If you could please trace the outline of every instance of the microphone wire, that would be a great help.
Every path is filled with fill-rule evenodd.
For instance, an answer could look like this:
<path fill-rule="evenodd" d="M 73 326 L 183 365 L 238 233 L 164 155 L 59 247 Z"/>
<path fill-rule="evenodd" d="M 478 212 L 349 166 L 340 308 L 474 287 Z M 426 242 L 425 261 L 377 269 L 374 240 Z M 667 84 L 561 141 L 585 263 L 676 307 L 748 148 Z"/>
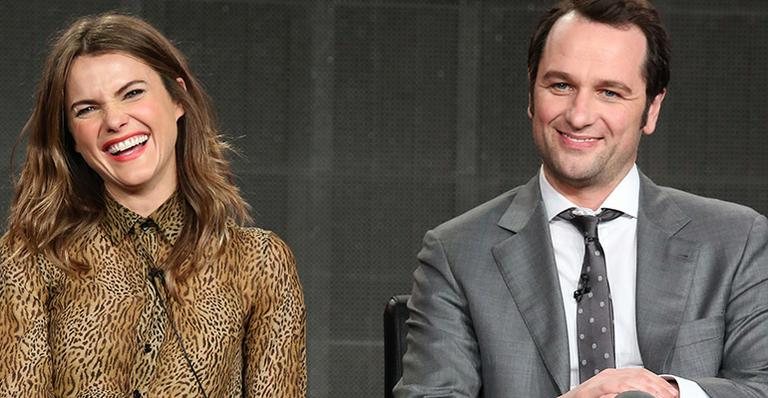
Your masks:
<path fill-rule="evenodd" d="M 176 339 L 180 346 L 184 358 L 189 368 L 192 373 L 196 383 L 200 390 L 204 398 L 208 398 L 208 396 L 197 372 L 188 354 L 180 334 L 175 324 L 174 318 L 171 311 L 170 305 L 166 305 L 166 302 L 161 295 L 156 285 L 155 280 L 158 278 L 163 287 L 165 287 L 164 278 L 164 272 L 154 267 L 150 272 L 151 281 L 153 288 L 154 288 L 163 309 L 168 315 L 171 327 Z"/>
<path fill-rule="evenodd" d="M 167 304 L 157 286 L 155 281 L 159 280 L 165 292 L 164 271 L 157 266 L 153 258 L 147 251 L 143 244 L 137 240 L 137 236 L 133 237 L 134 246 L 140 253 L 141 257 L 143 257 L 149 269 L 147 276 L 154 291 L 163 309 L 167 316 L 175 337 L 181 349 L 182 354 L 194 378 L 196 383 L 204 398 L 208 398 L 206 391 L 186 349 L 182 338 L 175 324 L 175 321 L 171 311 L 171 305 Z M 157 225 L 150 219 L 146 219 L 141 226 L 142 230 L 146 230 L 150 225 Z M 130 229 L 131 233 L 135 235 L 135 229 Z"/>

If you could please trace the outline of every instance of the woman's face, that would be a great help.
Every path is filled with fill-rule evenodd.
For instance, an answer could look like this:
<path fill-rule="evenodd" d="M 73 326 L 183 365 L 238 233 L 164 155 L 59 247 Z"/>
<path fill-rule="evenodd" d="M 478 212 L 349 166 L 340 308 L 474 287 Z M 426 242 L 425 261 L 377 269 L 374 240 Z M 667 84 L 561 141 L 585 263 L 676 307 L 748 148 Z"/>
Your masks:
<path fill-rule="evenodd" d="M 66 118 L 75 143 L 76 150 L 84 159 L 88 165 L 102 177 L 107 191 L 118 201 L 125 198 L 168 197 L 176 189 L 177 179 L 175 145 L 178 133 L 177 121 L 184 113 L 183 107 L 171 98 L 158 73 L 144 63 L 124 53 L 117 52 L 94 55 L 79 56 L 73 61 L 66 84 Z M 178 82 L 183 88 L 184 82 L 179 77 Z"/>

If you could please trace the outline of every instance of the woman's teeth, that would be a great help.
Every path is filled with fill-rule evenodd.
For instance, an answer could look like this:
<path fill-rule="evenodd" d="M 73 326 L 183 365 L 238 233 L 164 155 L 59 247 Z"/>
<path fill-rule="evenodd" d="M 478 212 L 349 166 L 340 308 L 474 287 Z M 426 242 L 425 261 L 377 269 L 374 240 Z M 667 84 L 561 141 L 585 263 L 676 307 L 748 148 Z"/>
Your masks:
<path fill-rule="evenodd" d="M 148 139 L 148 135 L 138 135 L 112 145 L 107 148 L 108 152 L 113 155 L 126 150 L 135 146 L 145 143 Z"/>

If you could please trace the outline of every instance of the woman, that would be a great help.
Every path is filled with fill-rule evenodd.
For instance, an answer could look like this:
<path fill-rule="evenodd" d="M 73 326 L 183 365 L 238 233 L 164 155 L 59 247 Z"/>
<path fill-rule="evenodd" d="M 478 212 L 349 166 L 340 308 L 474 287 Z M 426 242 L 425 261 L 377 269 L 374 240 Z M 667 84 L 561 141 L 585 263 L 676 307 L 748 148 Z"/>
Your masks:
<path fill-rule="evenodd" d="M 274 233 L 241 225 L 249 220 L 245 202 L 233 184 L 225 154 L 227 147 L 218 137 L 211 104 L 180 53 L 162 34 L 140 19 L 115 13 L 76 20 L 53 44 L 38 87 L 34 109 L 24 129 L 28 139 L 26 157 L 15 190 L 7 231 L 3 239 L 0 273 L 0 396 L 165 397 L 304 396 L 306 390 L 305 315 L 303 297 L 291 251 Z"/>

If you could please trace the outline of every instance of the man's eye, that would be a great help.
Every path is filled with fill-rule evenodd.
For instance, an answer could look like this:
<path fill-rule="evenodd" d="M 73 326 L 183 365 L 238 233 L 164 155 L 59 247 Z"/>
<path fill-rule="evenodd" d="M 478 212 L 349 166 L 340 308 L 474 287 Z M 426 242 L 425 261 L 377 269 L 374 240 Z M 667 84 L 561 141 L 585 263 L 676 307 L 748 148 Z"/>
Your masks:
<path fill-rule="evenodd" d="M 552 88 L 559 91 L 563 91 L 567 90 L 570 86 L 566 83 L 560 82 L 552 84 Z"/>
<path fill-rule="evenodd" d="M 614 91 L 608 90 L 603 90 L 603 94 L 605 97 L 612 98 L 620 98 L 621 96 L 620 94 Z"/>

